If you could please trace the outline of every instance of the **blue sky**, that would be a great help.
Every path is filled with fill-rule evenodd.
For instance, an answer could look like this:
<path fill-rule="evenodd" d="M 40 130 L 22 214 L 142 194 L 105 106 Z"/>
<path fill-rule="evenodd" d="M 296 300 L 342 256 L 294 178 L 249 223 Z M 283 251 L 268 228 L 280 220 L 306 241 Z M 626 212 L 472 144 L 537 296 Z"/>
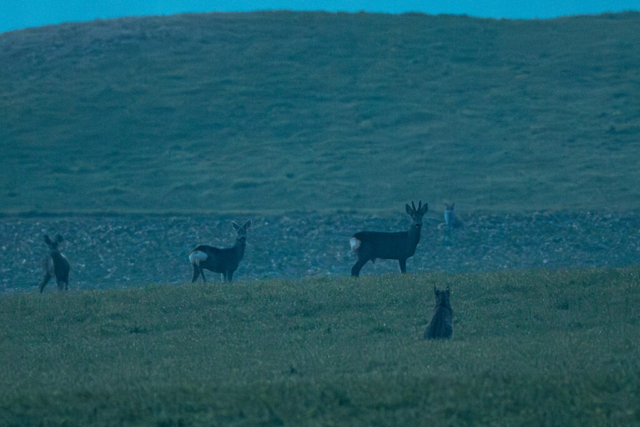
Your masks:
<path fill-rule="evenodd" d="M 99 18 L 109 18 L 138 15 L 163 15 L 186 12 L 239 11 L 285 9 L 302 10 L 354 11 L 364 10 L 373 12 L 400 13 L 410 11 L 416 11 L 434 14 L 444 13 L 499 18 L 549 18 L 561 16 L 581 14 L 591 14 L 629 10 L 640 11 L 640 0 L 243 0 L 46 0 L 0 0 L 0 32 L 17 29 L 71 21 L 87 21 Z"/>

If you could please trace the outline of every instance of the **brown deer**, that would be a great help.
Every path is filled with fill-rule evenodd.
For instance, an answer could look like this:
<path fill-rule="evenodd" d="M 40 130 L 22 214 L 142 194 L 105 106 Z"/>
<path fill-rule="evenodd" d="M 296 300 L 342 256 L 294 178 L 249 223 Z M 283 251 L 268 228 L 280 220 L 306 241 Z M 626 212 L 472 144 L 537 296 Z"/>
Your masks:
<path fill-rule="evenodd" d="M 448 286 L 445 291 L 440 291 L 434 285 L 434 292 L 436 301 L 432 318 L 430 322 L 427 326 L 424 333 L 423 339 L 449 339 L 453 336 L 452 319 L 453 313 L 450 301 L 450 291 Z"/>
<path fill-rule="evenodd" d="M 193 267 L 193 271 L 192 284 L 201 274 L 203 282 L 206 282 L 204 271 L 206 269 L 216 273 L 221 273 L 222 282 L 226 281 L 231 282 L 233 275 L 244 255 L 246 244 L 246 233 L 252 222 L 249 220 L 242 227 L 232 221 L 232 225 L 236 232 L 236 241 L 234 246 L 226 248 L 218 248 L 205 245 L 200 245 L 193 249 L 189 256 L 189 260 Z"/>
<path fill-rule="evenodd" d="M 59 234 L 57 234 L 54 241 L 51 240 L 47 234 L 44 235 L 44 240 L 49 249 L 49 255 L 43 261 L 44 276 L 42 281 L 39 285 L 39 290 L 41 294 L 44 288 L 51 278 L 53 276 L 55 276 L 57 285 L 59 290 L 68 290 L 68 286 L 70 267 L 69 261 L 67 259 L 64 255 L 59 252 L 58 245 L 63 241 L 63 237 Z"/>
<path fill-rule="evenodd" d="M 350 240 L 351 247 L 357 257 L 357 261 L 350 272 L 353 277 L 358 277 L 360 270 L 370 259 L 374 264 L 376 259 L 391 259 L 398 260 L 400 269 L 402 273 L 406 273 L 406 260 L 414 255 L 415 251 L 420 239 L 423 215 L 428 211 L 428 204 L 422 205 L 420 200 L 417 210 L 412 200 L 412 206 L 406 205 L 406 212 L 411 216 L 412 222 L 408 231 L 404 232 L 375 232 L 367 231 L 359 232 L 353 235 Z"/>

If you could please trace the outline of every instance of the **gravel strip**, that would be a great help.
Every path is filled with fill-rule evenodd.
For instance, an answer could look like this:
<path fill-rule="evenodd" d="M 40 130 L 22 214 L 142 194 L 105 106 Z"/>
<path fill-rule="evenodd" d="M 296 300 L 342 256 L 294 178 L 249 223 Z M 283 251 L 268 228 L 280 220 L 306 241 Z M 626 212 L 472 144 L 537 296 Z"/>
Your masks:
<path fill-rule="evenodd" d="M 42 276 L 41 260 L 48 255 L 43 240 L 43 233 L 64 235 L 62 250 L 71 263 L 70 289 L 85 288 L 99 289 L 146 285 L 152 283 L 178 284 L 190 281 L 192 272 L 187 256 L 198 243 L 221 247 L 233 245 L 234 235 L 229 218 L 191 217 L 80 217 L 58 218 L 0 218 L 0 292 L 34 291 Z M 414 257 L 407 262 L 408 272 L 429 271 L 459 272 L 492 271 L 510 269 L 621 266 L 637 264 L 640 259 L 640 215 L 594 213 L 556 212 L 546 213 L 495 215 L 479 215 L 465 221 L 462 228 L 448 229 L 439 226 L 442 221 L 433 217 L 425 218 L 421 241 Z M 253 225 L 249 231 L 247 250 L 234 279 L 245 281 L 276 277 L 295 278 L 318 275 L 331 276 L 348 276 L 355 259 L 347 241 L 353 233 L 364 230 L 387 231 L 405 231 L 411 220 L 400 213 L 397 218 L 380 218 L 344 213 L 332 215 L 311 213 L 286 216 L 253 218 Z M 378 260 L 375 265 L 367 264 L 362 271 L 363 275 L 398 272 L 397 261 Z M 44 291 L 52 292 L 57 289 L 53 280 Z M 220 280 L 214 273 L 209 273 L 207 280 Z M 234 218 L 242 222 L 249 218 Z"/>

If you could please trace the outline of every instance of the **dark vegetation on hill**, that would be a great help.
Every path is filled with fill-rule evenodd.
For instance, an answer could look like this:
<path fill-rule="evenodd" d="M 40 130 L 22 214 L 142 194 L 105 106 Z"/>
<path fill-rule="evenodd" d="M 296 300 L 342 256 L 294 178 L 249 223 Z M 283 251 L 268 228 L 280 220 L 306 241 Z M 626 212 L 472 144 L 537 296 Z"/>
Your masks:
<path fill-rule="evenodd" d="M 532 211 L 541 209 L 626 210 L 640 207 L 640 172 L 636 166 L 640 153 L 640 13 L 627 13 L 548 20 L 515 21 L 446 16 L 271 12 L 267 13 L 188 15 L 123 19 L 59 25 L 0 34 L 0 212 L 209 212 L 321 210 L 398 211 L 407 200 L 421 198 L 433 203 L 454 199 L 469 210 Z"/>

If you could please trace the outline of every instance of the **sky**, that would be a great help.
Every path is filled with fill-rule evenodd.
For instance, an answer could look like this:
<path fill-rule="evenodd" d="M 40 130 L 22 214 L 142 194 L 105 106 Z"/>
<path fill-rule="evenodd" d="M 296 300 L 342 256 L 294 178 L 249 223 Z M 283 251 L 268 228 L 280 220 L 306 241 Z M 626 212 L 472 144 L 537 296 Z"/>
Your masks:
<path fill-rule="evenodd" d="M 127 16 L 156 15 L 166 15 L 187 12 L 274 10 L 279 9 L 341 11 L 355 12 L 360 11 L 392 13 L 421 12 L 432 14 L 464 14 L 481 17 L 522 19 L 549 18 L 561 16 L 633 10 L 640 11 L 640 0 L 0 0 L 0 32 L 24 28 L 74 21 L 86 21 Z"/>

